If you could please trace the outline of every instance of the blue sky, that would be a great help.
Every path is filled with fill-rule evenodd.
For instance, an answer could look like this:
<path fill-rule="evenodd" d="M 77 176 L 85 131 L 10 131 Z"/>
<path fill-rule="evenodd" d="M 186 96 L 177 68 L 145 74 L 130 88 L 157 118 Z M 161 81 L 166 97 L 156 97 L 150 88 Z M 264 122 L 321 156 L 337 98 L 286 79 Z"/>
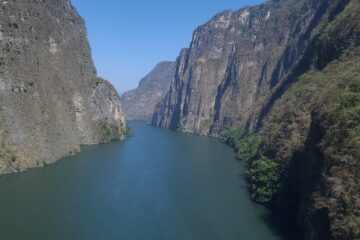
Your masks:
<path fill-rule="evenodd" d="M 138 81 L 150 71 L 159 62 L 165 60 L 175 60 L 181 48 L 189 46 L 195 28 L 204 23 L 217 13 L 229 9 L 236 10 L 242 7 L 261 3 L 265 0 L 158 0 L 72 0 L 73 4 L 86 22 L 94 61 L 99 75 L 113 83 L 120 93 L 134 88 L 138 85 Z"/>

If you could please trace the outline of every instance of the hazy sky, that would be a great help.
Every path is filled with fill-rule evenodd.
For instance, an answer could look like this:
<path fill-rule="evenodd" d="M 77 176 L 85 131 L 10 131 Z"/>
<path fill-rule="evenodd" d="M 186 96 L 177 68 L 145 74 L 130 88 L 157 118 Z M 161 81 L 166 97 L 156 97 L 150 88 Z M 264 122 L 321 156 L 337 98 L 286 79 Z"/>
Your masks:
<path fill-rule="evenodd" d="M 144 76 L 159 62 L 165 60 L 175 60 L 181 48 L 189 46 L 195 28 L 208 20 L 217 13 L 227 9 L 236 10 L 244 6 L 254 5 L 265 1 L 263 0 L 72 0 L 72 2 L 86 22 L 94 61 L 99 75 L 113 83 L 120 93 L 134 88 L 138 85 L 138 81 Z"/>

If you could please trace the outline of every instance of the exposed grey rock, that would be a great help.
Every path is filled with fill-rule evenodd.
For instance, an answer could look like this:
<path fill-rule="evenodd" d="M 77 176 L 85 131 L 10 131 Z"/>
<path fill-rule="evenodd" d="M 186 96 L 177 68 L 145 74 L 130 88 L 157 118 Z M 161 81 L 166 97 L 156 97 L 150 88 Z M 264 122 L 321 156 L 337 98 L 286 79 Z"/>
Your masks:
<path fill-rule="evenodd" d="M 245 134 L 256 132 L 261 142 L 257 147 L 254 138 L 247 144 L 240 142 L 237 147 L 238 157 L 244 158 L 245 166 L 249 167 L 250 191 L 266 195 L 271 191 L 272 183 L 267 176 L 272 173 L 279 174 L 279 190 L 271 199 L 265 200 L 278 214 L 286 218 L 286 222 L 297 225 L 301 231 L 300 239 L 360 239 L 359 152 L 359 141 L 354 140 L 359 134 L 359 114 L 355 113 L 359 98 L 352 95 L 351 85 L 354 92 L 359 93 L 358 69 L 360 41 L 360 2 L 355 0 L 274 0 L 258 6 L 244 9 L 234 12 L 223 12 L 195 31 L 190 48 L 182 50 L 177 61 L 177 70 L 166 97 L 157 105 L 152 120 L 152 125 L 205 135 L 217 136 L 227 129 L 244 125 Z M 244 133 L 237 132 L 232 138 L 237 141 L 244 137 Z M 281 170 L 271 170 L 271 163 L 279 164 Z M 251 159 L 247 159 L 251 154 L 255 154 Z"/>
<path fill-rule="evenodd" d="M 92 59 L 84 22 L 68 0 L 14 0 L 0 2 L 0 174 L 15 172 L 52 163 L 65 156 L 77 152 L 82 144 L 93 144 L 110 141 L 114 138 L 123 139 L 126 125 L 119 100 L 120 98 L 113 86 L 106 81 L 98 78 Z"/>
<path fill-rule="evenodd" d="M 169 91 L 166 96 L 156 107 L 152 120 L 152 125 L 161 127 L 165 127 L 203 135 L 212 135 L 217 136 L 225 130 L 243 123 L 255 127 L 258 123 L 265 108 L 278 89 L 286 86 L 290 82 L 289 75 L 301 73 L 294 70 L 305 56 L 311 42 L 316 36 L 316 31 L 330 6 L 338 4 L 336 0 L 318 0 L 314 1 L 304 0 L 284 0 L 282 1 L 270 1 L 264 4 L 253 7 L 247 7 L 235 12 L 226 11 L 217 15 L 207 23 L 196 29 L 189 49 L 183 50 L 177 62 L 177 70 Z"/>
<path fill-rule="evenodd" d="M 139 86 L 135 89 L 124 93 L 121 98 L 124 111 L 127 119 L 134 120 L 142 120 L 147 121 L 151 120 L 152 115 L 154 111 L 155 106 L 165 95 L 168 91 L 170 86 L 171 81 L 175 74 L 175 62 L 164 61 L 160 63 L 146 76 L 140 81 Z"/>

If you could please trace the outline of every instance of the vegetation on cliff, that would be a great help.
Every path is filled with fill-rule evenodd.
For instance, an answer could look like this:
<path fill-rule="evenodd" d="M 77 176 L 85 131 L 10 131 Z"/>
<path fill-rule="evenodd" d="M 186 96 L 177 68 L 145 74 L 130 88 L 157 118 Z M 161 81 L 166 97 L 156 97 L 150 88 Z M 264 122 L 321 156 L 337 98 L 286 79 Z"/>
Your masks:
<path fill-rule="evenodd" d="M 131 137 L 135 136 L 135 134 L 133 130 L 128 126 L 126 128 L 125 134 L 127 137 Z"/>
<path fill-rule="evenodd" d="M 275 159 L 280 163 L 286 164 L 287 174 L 284 179 L 289 184 L 282 189 L 283 194 L 288 194 L 291 188 L 297 189 L 298 193 L 292 190 L 291 199 L 303 199 L 302 203 L 297 203 L 303 206 L 310 201 L 316 201 L 317 205 L 311 207 L 311 211 L 315 212 L 325 208 L 327 221 L 335 239 L 345 236 L 352 240 L 360 236 L 360 200 L 359 196 L 360 186 L 360 62 L 359 49 L 357 49 L 347 56 L 331 63 L 323 70 L 313 70 L 302 76 L 299 80 L 278 102 L 269 116 L 260 134 L 262 139 L 261 149 L 266 155 Z"/>
<path fill-rule="evenodd" d="M 223 142 L 231 146 L 235 149 L 237 159 L 241 160 L 247 168 L 246 177 L 249 183 L 250 194 L 252 199 L 260 203 L 268 203 L 273 195 L 278 191 L 280 176 L 281 178 L 281 169 L 279 163 L 262 154 L 259 150 L 259 146 L 261 139 L 258 134 L 247 134 L 244 127 L 240 127 L 229 131 L 223 134 L 220 138 Z"/>
<path fill-rule="evenodd" d="M 356 49 L 343 57 L 329 64 L 322 70 L 311 70 L 299 78 L 296 84 L 291 87 L 274 106 L 260 131 L 256 134 L 248 134 L 243 127 L 228 132 L 222 136 L 222 140 L 235 148 L 237 158 L 243 161 L 247 168 L 247 177 L 252 198 L 258 202 L 279 205 L 300 218 L 294 219 L 302 226 L 309 224 L 320 225 L 321 232 L 316 232 L 317 236 L 327 236 L 332 231 L 331 239 L 340 239 L 344 236 L 348 239 L 357 239 L 360 235 L 360 200 L 359 196 L 360 188 L 360 50 Z M 320 219 L 314 220 L 316 215 L 321 215 Z M 310 212 L 301 212 L 307 208 Z"/>
<path fill-rule="evenodd" d="M 267 106 L 255 133 L 243 128 L 231 131 L 223 135 L 223 140 L 235 148 L 237 157 L 245 162 L 251 196 L 254 200 L 268 205 L 288 218 L 289 222 L 296 223 L 304 234 L 303 239 L 360 239 L 360 233 L 360 90 L 360 52 L 359 47 L 360 33 L 360 4 L 356 1 L 334 1 L 329 3 L 328 10 L 322 18 L 318 26 L 312 33 L 312 41 L 307 50 L 304 58 L 294 69 L 289 81 L 285 81 L 279 91 L 275 91 L 273 103 Z"/>

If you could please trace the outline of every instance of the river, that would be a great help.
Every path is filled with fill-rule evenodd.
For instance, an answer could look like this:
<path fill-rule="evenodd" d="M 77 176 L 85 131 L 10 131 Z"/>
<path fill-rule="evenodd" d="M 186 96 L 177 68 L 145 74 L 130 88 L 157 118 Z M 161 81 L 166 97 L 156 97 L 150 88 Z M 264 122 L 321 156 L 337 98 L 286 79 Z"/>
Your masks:
<path fill-rule="evenodd" d="M 171 240 L 210 240 L 214 239 L 225 240 L 271 240 L 280 239 L 269 225 L 269 212 L 263 207 L 252 202 L 249 198 L 243 174 L 244 170 L 241 164 L 234 158 L 232 149 L 215 139 L 150 127 L 141 122 L 129 122 L 136 135 L 124 141 L 94 146 L 85 146 L 78 155 L 66 158 L 51 166 L 35 169 L 19 174 L 6 175 L 0 178 L 0 239 L 34 239 L 39 240 L 88 239 Z"/>

